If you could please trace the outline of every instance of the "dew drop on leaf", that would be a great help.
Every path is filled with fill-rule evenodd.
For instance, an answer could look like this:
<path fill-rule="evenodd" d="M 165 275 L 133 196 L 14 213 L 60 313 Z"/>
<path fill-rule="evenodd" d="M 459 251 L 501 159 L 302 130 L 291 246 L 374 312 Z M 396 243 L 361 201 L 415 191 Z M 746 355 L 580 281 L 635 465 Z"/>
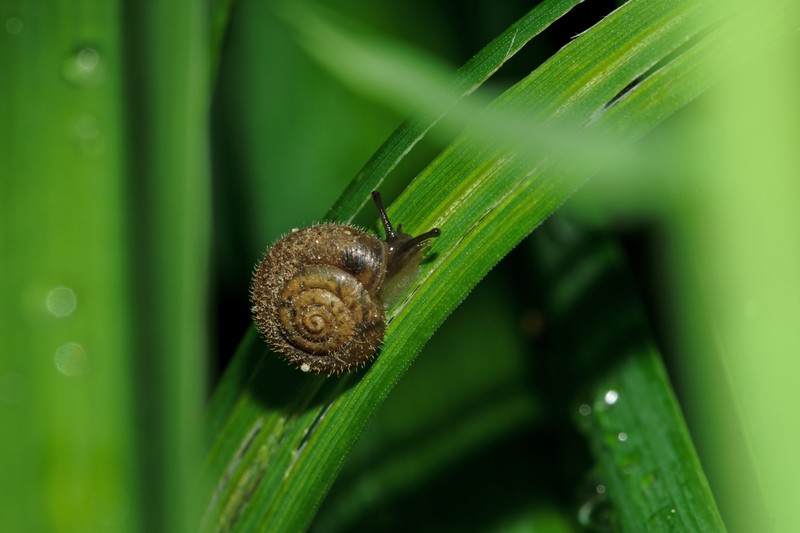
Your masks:
<path fill-rule="evenodd" d="M 87 86 L 95 84 L 99 82 L 99 72 L 101 64 L 101 58 L 99 52 L 93 47 L 85 46 L 79 48 L 68 56 L 63 63 L 62 74 L 63 78 L 69 83 L 80 86 Z"/>

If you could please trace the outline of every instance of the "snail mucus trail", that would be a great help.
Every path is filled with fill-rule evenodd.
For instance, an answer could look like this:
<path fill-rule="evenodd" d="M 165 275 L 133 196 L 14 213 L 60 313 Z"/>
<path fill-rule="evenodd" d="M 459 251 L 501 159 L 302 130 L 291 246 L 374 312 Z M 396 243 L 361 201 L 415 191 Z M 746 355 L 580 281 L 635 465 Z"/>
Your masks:
<path fill-rule="evenodd" d="M 388 218 L 379 194 L 376 190 L 372 195 L 386 234 L 385 241 L 351 225 L 324 223 L 293 231 L 276 242 L 260 262 L 252 280 L 251 296 L 252 310 L 256 325 L 273 349 L 289 362 L 305 372 L 336 374 L 361 366 L 372 359 L 382 342 L 386 325 L 385 302 L 395 301 L 418 275 L 422 249 L 430 239 L 441 235 L 437 227 L 415 237 L 404 233 L 400 224 L 395 228 Z"/>

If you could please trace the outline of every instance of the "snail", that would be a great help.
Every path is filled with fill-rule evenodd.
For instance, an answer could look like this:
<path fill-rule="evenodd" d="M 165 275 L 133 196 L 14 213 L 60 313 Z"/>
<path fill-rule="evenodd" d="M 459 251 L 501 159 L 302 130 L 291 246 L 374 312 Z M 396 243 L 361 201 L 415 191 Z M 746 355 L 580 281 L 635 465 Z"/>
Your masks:
<path fill-rule="evenodd" d="M 257 268 L 252 281 L 251 295 L 252 311 L 258 329 L 277 353 L 304 372 L 336 374 L 361 366 L 372 359 L 382 342 L 386 325 L 385 303 L 393 301 L 418 274 L 422 248 L 433 238 L 441 235 L 438 227 L 414 237 L 403 232 L 401 223 L 394 229 L 386 213 L 379 194 L 376 190 L 372 195 L 386 233 L 385 242 L 356 227 L 344 224 L 324 223 L 293 231 L 276 242 L 267 252 Z"/>

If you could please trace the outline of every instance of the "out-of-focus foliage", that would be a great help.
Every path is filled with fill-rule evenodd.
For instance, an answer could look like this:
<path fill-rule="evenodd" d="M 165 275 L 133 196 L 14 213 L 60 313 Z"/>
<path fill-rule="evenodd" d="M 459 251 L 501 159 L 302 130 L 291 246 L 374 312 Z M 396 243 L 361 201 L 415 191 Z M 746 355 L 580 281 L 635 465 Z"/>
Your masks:
<path fill-rule="evenodd" d="M 798 437 L 791 422 L 796 398 L 800 282 L 798 112 L 798 7 L 791 2 L 544 1 L 535 6 L 508 2 L 344 2 L 317 4 L 257 0 L 148 3 L 8 0 L 0 8 L 0 437 L 0 515 L 8 531 L 218 530 L 434 530 L 439 531 L 722 530 L 720 515 L 731 531 L 800 530 L 794 506 Z M 335 380 L 301 375 L 277 360 L 251 330 L 247 298 L 251 267 L 275 237 L 325 215 L 374 227 L 372 210 L 357 211 L 377 186 L 391 202 L 390 213 L 411 230 L 442 226 L 413 295 L 393 310 L 385 348 L 370 369 Z M 596 175 L 558 216 L 521 240 L 591 175 Z"/>

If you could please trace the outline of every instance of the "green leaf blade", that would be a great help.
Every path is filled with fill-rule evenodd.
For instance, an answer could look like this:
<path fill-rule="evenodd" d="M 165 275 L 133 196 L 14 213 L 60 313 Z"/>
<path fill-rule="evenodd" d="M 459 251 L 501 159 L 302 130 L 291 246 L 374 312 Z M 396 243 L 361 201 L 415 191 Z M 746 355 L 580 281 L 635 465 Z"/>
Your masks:
<path fill-rule="evenodd" d="M 261 406 L 282 412 L 281 433 L 275 437 L 282 444 L 271 455 L 249 501 L 241 501 L 241 513 L 233 526 L 244 529 L 259 527 L 295 529 L 306 527 L 349 450 L 378 406 L 407 369 L 427 339 L 493 265 L 564 202 L 593 170 L 582 157 L 570 162 L 538 146 L 532 154 L 481 146 L 465 136 L 436 159 L 389 209 L 392 217 L 413 232 L 441 226 L 443 234 L 432 246 L 417 286 L 408 298 L 389 311 L 390 321 L 381 355 L 363 374 L 350 374 L 306 397 L 308 408 L 299 411 L 277 405 Z M 630 2 L 574 42 L 522 83 L 509 90 L 494 107 L 510 110 L 531 109 L 548 121 L 568 115 L 570 123 L 586 123 L 607 106 L 617 94 L 702 28 L 699 3 Z M 641 127 L 633 118 L 627 125 L 621 124 L 615 143 L 628 143 L 677 109 L 681 102 L 665 100 L 652 121 Z M 268 358 L 258 370 L 267 379 L 281 363 Z M 604 122 L 596 119 L 588 129 L 603 132 Z M 235 425 L 243 429 L 251 425 L 244 419 Z M 632 91 L 649 91 L 655 88 L 642 85 Z M 300 384 L 303 376 L 286 378 Z M 601 49 L 601 58 L 588 53 Z M 258 402 L 251 397 L 243 397 L 243 402 Z M 695 85 L 697 95 L 703 87 Z"/>

